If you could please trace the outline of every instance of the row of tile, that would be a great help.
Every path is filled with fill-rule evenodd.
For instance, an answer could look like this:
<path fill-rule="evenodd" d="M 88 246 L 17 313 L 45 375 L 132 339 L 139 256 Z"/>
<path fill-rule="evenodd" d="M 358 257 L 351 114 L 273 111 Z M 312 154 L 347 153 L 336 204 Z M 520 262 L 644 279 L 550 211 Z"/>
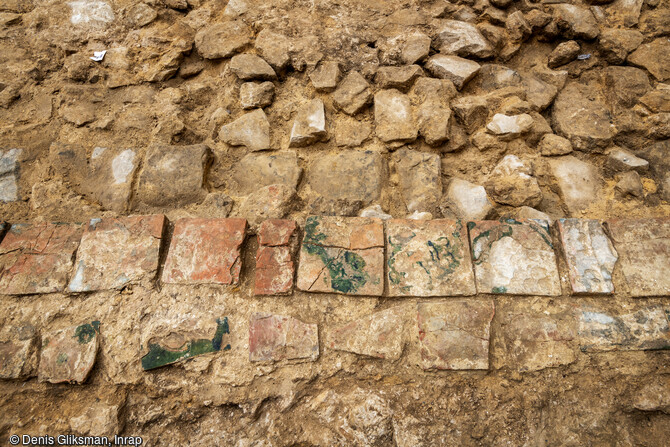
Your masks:
<path fill-rule="evenodd" d="M 249 362 L 316 361 L 320 355 L 320 345 L 329 350 L 347 352 L 370 358 L 398 361 L 406 351 L 405 346 L 411 346 L 420 367 L 425 370 L 489 370 L 489 345 L 491 341 L 491 326 L 497 307 L 492 299 L 459 299 L 447 301 L 418 302 L 415 306 L 396 306 L 366 315 L 338 327 L 329 328 L 327 341 L 321 344 L 318 323 L 306 323 L 294 317 L 267 313 L 253 313 L 248 320 Z M 576 351 L 591 352 L 626 350 L 670 350 L 670 306 L 653 305 L 619 314 L 589 306 L 577 306 L 568 310 L 534 313 L 509 309 L 497 318 L 504 320 L 496 337 L 497 354 L 493 361 L 495 369 L 506 365 L 522 371 L 531 371 L 573 363 Z M 232 349 L 233 339 L 228 318 L 222 317 L 210 322 L 208 318 L 179 315 L 177 320 L 161 320 L 169 329 L 162 332 L 150 324 L 141 337 L 144 341 L 139 348 L 138 360 L 145 371 L 184 361 L 193 357 Z M 42 333 L 37 373 L 40 381 L 55 383 L 83 383 L 95 364 L 100 341 L 101 325 L 98 321 Z M 35 374 L 31 366 L 37 355 L 38 337 L 34 328 L 26 326 L 18 330 L 15 338 L 0 343 L 0 379 L 25 379 Z M 507 360 L 497 359 L 502 354 Z"/>
<path fill-rule="evenodd" d="M 554 240 L 558 240 L 573 294 L 608 294 L 614 291 L 612 275 L 618 261 L 631 296 L 670 296 L 670 222 L 668 218 L 629 220 L 618 219 L 606 222 L 612 240 L 600 221 L 584 219 L 559 219 L 554 227 L 541 220 L 513 220 L 465 222 L 445 219 L 426 221 L 395 219 L 384 222 L 379 219 L 309 216 L 304 225 L 296 285 L 302 291 L 371 296 L 387 295 L 392 297 L 467 296 L 483 293 L 522 295 L 557 296 L 562 294 Z M 0 294 L 19 295 L 68 291 L 73 293 L 122 288 L 131 284 L 151 285 L 158 275 L 160 252 L 168 220 L 161 215 L 92 219 L 88 225 L 44 223 L 11 225 L 0 243 Z M 241 251 L 247 232 L 246 219 L 222 219 L 190 218 L 176 220 L 161 278 L 165 284 L 238 284 L 242 265 Z M 297 224 L 290 220 L 269 220 L 261 223 L 256 261 L 255 294 L 260 295 L 290 294 L 293 290 L 295 273 L 294 254 L 297 243 Z"/>

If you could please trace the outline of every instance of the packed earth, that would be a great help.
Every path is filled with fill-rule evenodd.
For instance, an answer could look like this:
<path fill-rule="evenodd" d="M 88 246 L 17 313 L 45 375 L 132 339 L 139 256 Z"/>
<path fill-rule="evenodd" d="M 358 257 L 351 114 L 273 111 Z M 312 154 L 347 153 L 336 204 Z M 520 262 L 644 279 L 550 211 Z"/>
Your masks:
<path fill-rule="evenodd" d="M 103 441 L 120 445 L 271 447 L 344 446 L 667 446 L 670 439 L 670 0 L 144 0 L 1 0 L 0 5 L 0 424 L 1 445 L 94 445 Z"/>

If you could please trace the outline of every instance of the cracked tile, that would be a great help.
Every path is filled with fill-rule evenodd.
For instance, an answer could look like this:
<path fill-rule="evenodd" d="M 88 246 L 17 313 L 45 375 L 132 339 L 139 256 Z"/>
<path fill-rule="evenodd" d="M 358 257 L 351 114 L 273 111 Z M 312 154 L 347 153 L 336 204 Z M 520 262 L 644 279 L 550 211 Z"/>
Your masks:
<path fill-rule="evenodd" d="M 47 333 L 43 335 L 38 377 L 40 382 L 61 383 L 84 383 L 95 363 L 99 342 L 99 321 L 92 322 Z"/>
<path fill-rule="evenodd" d="M 316 324 L 308 324 L 290 316 L 276 315 L 265 313 L 255 313 L 250 317 L 249 338 L 250 361 L 255 362 L 303 359 L 313 361 L 317 359 L 319 355 L 318 328 Z"/>
<path fill-rule="evenodd" d="M 162 277 L 162 281 L 166 283 L 185 284 L 221 284 L 225 285 L 238 284 L 242 261 L 240 255 L 242 245 L 245 238 L 246 227 L 247 223 L 245 219 L 214 219 L 189 218 L 179 220 L 175 223 L 174 230 Z"/>
<path fill-rule="evenodd" d="M 401 311 L 396 307 L 374 313 L 350 322 L 343 326 L 334 329 L 330 335 L 328 345 L 332 349 L 350 352 L 362 355 L 390 360 L 397 360 L 401 356 L 403 349 L 403 325 Z"/>

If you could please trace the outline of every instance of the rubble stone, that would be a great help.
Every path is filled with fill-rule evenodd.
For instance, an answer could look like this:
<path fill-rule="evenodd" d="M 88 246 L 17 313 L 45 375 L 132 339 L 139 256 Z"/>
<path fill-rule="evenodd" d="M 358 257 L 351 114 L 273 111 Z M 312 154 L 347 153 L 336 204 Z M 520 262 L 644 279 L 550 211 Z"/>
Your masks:
<path fill-rule="evenodd" d="M 469 234 L 478 293 L 524 295 L 557 296 L 561 294 L 561 289 L 550 230 L 547 222 L 530 220 L 520 221 L 509 219 L 504 221 L 477 221 L 468 223 Z"/>
<path fill-rule="evenodd" d="M 290 48 L 290 43 L 288 38 L 281 34 L 274 32 L 267 27 L 258 33 L 255 40 L 254 45 L 256 49 L 264 60 L 276 70 L 284 70 L 291 60 L 289 52 Z"/>
<path fill-rule="evenodd" d="M 244 146 L 253 151 L 265 150 L 270 148 L 270 125 L 265 114 L 262 109 L 257 109 L 253 111 L 245 114 L 228 124 L 221 127 L 219 134 L 219 138 L 228 144 L 235 146 Z"/>
<path fill-rule="evenodd" d="M 527 114 L 512 115 L 510 116 L 498 113 L 493 116 L 491 121 L 487 124 L 486 128 L 489 132 L 499 136 L 505 139 L 512 139 L 518 137 L 520 134 L 528 132 L 531 128 L 534 122 L 532 117 Z"/>
<path fill-rule="evenodd" d="M 338 61 L 329 61 L 327 62 L 322 62 L 309 76 L 313 86 L 318 91 L 330 92 L 336 88 L 341 76 L 341 74 Z"/>
<path fill-rule="evenodd" d="M 405 92 L 410 88 L 417 78 L 423 76 L 423 71 L 421 67 L 417 65 L 405 65 L 407 66 L 395 67 L 380 67 L 376 73 L 375 80 L 381 89 L 396 89 Z"/>
<path fill-rule="evenodd" d="M 567 265 L 569 278 L 573 294 L 606 294 L 614 292 L 614 286 L 612 282 L 612 275 L 618 256 L 616 251 L 604 231 L 600 222 L 596 220 L 580 219 L 558 219 L 557 226 L 560 238 L 562 251 Z"/>
<path fill-rule="evenodd" d="M 564 156 L 550 159 L 549 164 L 551 174 L 558 188 L 559 193 L 569 212 L 574 213 L 588 208 L 592 203 L 596 201 L 600 193 L 602 180 L 594 166 L 578 159 L 573 156 Z"/>
<path fill-rule="evenodd" d="M 232 57 L 230 64 L 231 71 L 236 74 L 238 78 L 245 81 L 254 80 L 271 80 L 276 79 L 276 73 L 266 61 L 260 57 L 252 54 L 239 54 Z"/>
<path fill-rule="evenodd" d="M 549 68 L 556 68 L 566 64 L 576 59 L 581 49 L 580 44 L 573 40 L 559 43 L 550 54 L 548 60 L 548 64 Z"/>
<path fill-rule="evenodd" d="M 261 108 L 271 105 L 274 98 L 275 87 L 272 82 L 267 81 L 262 83 L 248 82 L 241 85 L 240 90 L 240 102 L 243 109 L 248 109 Z"/>
<path fill-rule="evenodd" d="M 458 300 L 445 302 L 421 302 L 417 304 L 418 337 L 420 345 L 421 367 L 426 370 L 453 370 L 474 369 L 485 370 L 489 368 L 489 347 L 490 325 L 494 315 L 494 304 L 492 300 Z"/>
<path fill-rule="evenodd" d="M 351 72 L 342 80 L 337 89 L 333 92 L 332 97 L 334 105 L 348 115 L 355 115 L 371 102 L 372 98 L 372 94 L 369 87 L 369 84 L 361 74 L 357 72 Z"/>
<path fill-rule="evenodd" d="M 589 40 L 595 39 L 599 35 L 599 30 L 597 22 L 591 11 L 586 7 L 564 3 L 553 6 L 553 13 L 554 19 L 558 28 L 564 36 L 571 39 L 574 38 Z"/>
<path fill-rule="evenodd" d="M 466 22 L 454 20 L 446 20 L 442 29 L 440 30 L 435 38 L 434 45 L 439 52 L 445 54 L 453 54 L 464 57 L 469 57 L 486 58 L 492 56 L 494 52 L 489 43 L 475 26 Z"/>
<path fill-rule="evenodd" d="M 5 326 L 5 332 L 4 336 L 0 338 L 0 379 L 24 379 L 34 374 L 34 370 L 36 366 L 37 355 L 36 331 L 32 325 L 27 324 L 20 326 L 13 326 L 9 327 Z"/>
<path fill-rule="evenodd" d="M 436 207 L 442 194 L 441 173 L 441 163 L 438 155 L 403 148 L 396 152 L 396 167 L 400 181 L 400 187 L 406 207 L 409 212 L 420 211 L 430 211 Z"/>
<path fill-rule="evenodd" d="M 204 187 L 205 168 L 208 162 L 209 150 L 207 146 L 201 144 L 188 146 L 154 146 L 149 149 L 145 158 L 144 167 L 139 175 L 137 190 L 137 200 L 141 203 L 151 206 L 179 206 L 202 201 L 207 193 Z"/>
<path fill-rule="evenodd" d="M 465 221 L 486 219 L 494 209 L 493 204 L 489 199 L 484 187 L 459 178 L 453 177 L 450 182 L 440 206 L 445 217 L 449 217 L 449 211 L 456 217 Z"/>
<path fill-rule="evenodd" d="M 465 223 L 461 221 L 443 219 L 427 221 L 392 219 L 387 222 L 387 246 L 386 251 L 388 270 L 387 284 L 390 296 L 445 296 L 474 295 L 476 292 Z"/>
<path fill-rule="evenodd" d="M 289 144 L 290 147 L 297 147 L 306 146 L 328 138 L 323 101 L 319 99 L 313 99 L 300 109 L 297 114 L 292 127 Z"/>
<path fill-rule="evenodd" d="M 572 146 L 569 140 L 560 136 L 549 133 L 542 137 L 539 143 L 538 148 L 543 156 L 565 155 L 572 152 Z"/>
<path fill-rule="evenodd" d="M 480 68 L 479 64 L 473 61 L 456 56 L 451 56 L 440 54 L 430 57 L 426 64 L 426 68 L 434 77 L 451 80 L 459 91 L 462 87 L 477 74 Z"/>
<path fill-rule="evenodd" d="M 612 64 L 622 64 L 626 59 L 629 53 L 637 48 L 641 45 L 645 37 L 638 30 L 628 29 L 622 29 L 610 28 L 602 31 L 599 37 L 599 47 L 601 56 L 608 62 Z"/>
<path fill-rule="evenodd" d="M 288 214 L 291 204 L 295 197 L 296 191 L 294 188 L 283 184 L 274 184 L 259 188 L 247 196 L 242 202 L 237 211 L 237 215 L 242 217 L 249 216 L 249 224 L 253 229 L 261 222 L 266 219 L 279 219 L 284 217 Z"/>
<path fill-rule="evenodd" d="M 250 29 L 241 21 L 226 21 L 207 26 L 198 31 L 195 36 L 195 45 L 200 55 L 207 59 L 217 59 L 229 57 L 242 49 L 251 42 Z"/>
<path fill-rule="evenodd" d="M 375 131 L 377 136 L 383 141 L 388 143 L 395 142 L 410 142 L 416 139 L 418 131 L 412 110 L 409 97 L 394 89 L 382 90 L 375 94 L 374 99 Z"/>
<path fill-rule="evenodd" d="M 637 49 L 628 56 L 628 62 L 634 65 L 644 68 L 658 81 L 663 82 L 670 79 L 670 42 L 665 38 L 659 38 L 648 43 L 640 45 Z"/>
<path fill-rule="evenodd" d="M 310 216 L 305 224 L 303 241 L 301 246 L 297 285 L 298 289 L 308 292 L 322 292 L 358 295 L 380 296 L 383 292 L 383 270 L 384 254 L 383 250 L 384 238 L 381 220 L 364 218 L 347 218 Z"/>
<path fill-rule="evenodd" d="M 269 154 L 247 154 L 233 167 L 231 176 L 233 181 L 232 188 L 237 194 L 245 196 L 254 192 L 261 188 L 272 185 L 281 184 L 295 190 L 302 172 L 298 164 L 298 159 L 295 151 L 281 151 Z"/>
<path fill-rule="evenodd" d="M 249 361 L 254 362 L 274 362 L 284 360 L 304 359 L 314 361 L 319 357 L 318 328 L 316 324 L 307 324 L 293 317 L 263 313 L 253 313 L 250 319 L 249 328 Z"/>
<path fill-rule="evenodd" d="M 21 155 L 23 149 L 10 149 L 6 151 L 0 151 L 0 202 L 12 202 L 20 200 L 18 181 L 20 170 L 19 156 Z"/>
<path fill-rule="evenodd" d="M 486 186 L 487 192 L 496 202 L 506 204 L 517 207 L 520 206 L 536 206 L 542 201 L 543 195 L 539 187 L 537 180 L 532 176 L 533 172 L 530 166 L 523 162 L 516 155 L 506 155 L 493 170 L 489 176 Z"/>
<path fill-rule="evenodd" d="M 411 92 L 411 97 L 412 101 L 415 106 L 415 116 L 419 133 L 428 145 L 438 145 L 443 143 L 450 138 L 450 128 L 451 110 L 449 106 L 449 100 L 456 95 L 456 89 L 452 82 L 442 79 L 435 79 L 426 77 L 422 77 L 417 80 Z"/>
<path fill-rule="evenodd" d="M 617 183 L 614 189 L 624 197 L 628 195 L 639 198 L 644 198 L 644 188 L 639 174 L 634 171 L 629 171 L 620 175 Z"/>
<path fill-rule="evenodd" d="M 132 216 L 116 218 L 92 219 L 82 236 L 75 263 L 75 270 L 68 287 L 70 292 L 87 292 L 110 289 L 121 289 L 129 285 L 139 283 L 147 286 L 156 276 L 159 260 L 159 252 L 165 224 L 165 218 L 162 214 L 150 216 Z"/>

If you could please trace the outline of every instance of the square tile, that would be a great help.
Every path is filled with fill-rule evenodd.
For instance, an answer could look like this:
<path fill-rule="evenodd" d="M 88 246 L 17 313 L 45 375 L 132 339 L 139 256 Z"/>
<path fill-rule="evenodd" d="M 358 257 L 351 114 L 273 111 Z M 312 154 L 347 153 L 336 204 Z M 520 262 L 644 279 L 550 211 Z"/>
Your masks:
<path fill-rule="evenodd" d="M 173 234 L 162 277 L 163 283 L 188 284 L 220 284 L 225 285 L 238 284 L 242 261 L 240 256 L 241 248 L 245 238 L 247 223 L 245 219 L 199 218 L 179 219 L 175 224 Z"/>
<path fill-rule="evenodd" d="M 17 295 L 60 292 L 65 288 L 73 266 L 73 256 L 79 245 L 83 230 L 83 225 L 77 224 L 38 223 L 34 224 L 13 224 L 0 244 L 0 294 Z"/>
<path fill-rule="evenodd" d="M 442 296 L 475 295 L 476 291 L 471 261 L 467 231 L 464 223 L 460 221 L 444 219 L 425 221 L 398 219 L 387 220 L 387 237 L 386 256 L 388 269 L 387 282 L 390 296 Z"/>
<path fill-rule="evenodd" d="M 321 292 L 357 295 L 380 296 L 383 292 L 383 269 L 384 257 L 383 248 L 384 242 L 382 221 L 378 219 L 310 216 L 307 220 L 304 230 L 304 236 L 300 252 L 297 286 L 301 290 L 309 292 Z"/>
<path fill-rule="evenodd" d="M 40 382 L 61 383 L 84 383 L 95 363 L 99 342 L 99 321 L 93 322 L 71 327 L 61 330 L 50 332 L 43 335 L 38 377 Z"/>
<path fill-rule="evenodd" d="M 92 219 L 83 234 L 75 263 L 75 270 L 68 287 L 71 292 L 86 292 L 111 289 L 120 289 L 131 284 L 141 284 L 147 286 L 156 278 L 159 260 L 159 253 L 166 219 L 163 215 L 152 215 L 148 216 L 133 216 L 117 218 Z"/>
<path fill-rule="evenodd" d="M 553 244 L 548 222 L 534 219 L 522 220 L 507 219 L 499 221 L 481 221 L 469 222 L 468 227 L 478 293 L 554 296 L 562 295 Z"/>

